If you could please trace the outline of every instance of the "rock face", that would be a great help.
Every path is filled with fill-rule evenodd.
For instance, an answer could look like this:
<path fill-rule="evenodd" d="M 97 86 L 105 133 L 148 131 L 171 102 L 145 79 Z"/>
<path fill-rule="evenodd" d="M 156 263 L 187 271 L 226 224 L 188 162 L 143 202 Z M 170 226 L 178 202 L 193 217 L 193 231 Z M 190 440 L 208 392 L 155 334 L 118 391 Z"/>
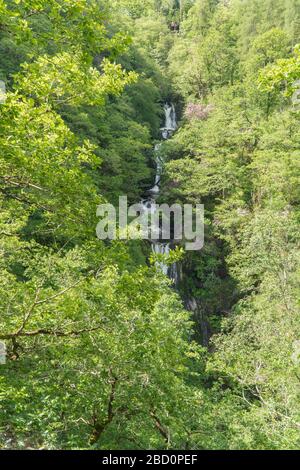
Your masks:
<path fill-rule="evenodd" d="M 6 346 L 4 342 L 0 341 L 0 365 L 6 363 Z"/>
<path fill-rule="evenodd" d="M 200 304 L 194 297 L 190 297 L 192 298 L 187 299 L 185 303 L 186 309 L 193 312 L 193 315 L 198 326 L 199 326 L 199 330 L 201 343 L 202 345 L 207 347 L 209 343 L 209 340 L 211 335 L 209 323 L 207 317 Z"/>

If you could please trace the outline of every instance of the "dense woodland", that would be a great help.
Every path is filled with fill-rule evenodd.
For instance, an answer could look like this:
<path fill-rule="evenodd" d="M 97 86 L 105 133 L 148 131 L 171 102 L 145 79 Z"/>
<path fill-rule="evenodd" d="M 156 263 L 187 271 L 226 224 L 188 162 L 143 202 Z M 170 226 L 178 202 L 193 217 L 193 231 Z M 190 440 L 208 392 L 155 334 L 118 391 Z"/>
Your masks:
<path fill-rule="evenodd" d="M 6 100 L 0 106 L 0 205 L 0 340 L 7 346 L 7 363 L 0 365 L 0 449 L 296 449 L 300 447 L 300 327 L 299 305 L 300 257 L 299 247 L 300 202 L 300 106 L 295 104 L 295 82 L 300 79 L 300 0 L 0 0 L 0 78 L 6 85 Z M 157 269 L 148 241 L 101 241 L 96 238 L 96 205 L 106 201 L 116 204 L 119 196 L 126 194 L 132 203 L 140 200 L 155 175 L 153 148 L 158 141 L 163 120 L 163 103 L 174 102 L 179 120 L 179 130 L 160 147 L 165 162 L 160 200 L 170 202 L 205 204 L 205 245 L 201 251 L 180 253 L 180 277 L 177 287 Z"/>

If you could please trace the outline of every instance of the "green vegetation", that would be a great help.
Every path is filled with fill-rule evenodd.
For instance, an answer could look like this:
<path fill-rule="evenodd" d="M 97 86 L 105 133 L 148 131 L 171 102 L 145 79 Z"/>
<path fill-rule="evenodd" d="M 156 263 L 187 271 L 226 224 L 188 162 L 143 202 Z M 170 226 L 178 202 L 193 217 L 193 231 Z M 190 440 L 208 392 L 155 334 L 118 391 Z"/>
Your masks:
<path fill-rule="evenodd" d="M 7 97 L 0 107 L 0 339 L 7 347 L 7 364 L 0 364 L 0 449 L 298 449 L 300 445 L 300 311 L 299 201 L 300 197 L 300 108 L 293 99 L 300 76 L 300 0 L 75 0 L 0 0 L 0 79 L 6 83 Z M 102 202 L 117 203 L 118 196 L 127 194 L 130 202 L 137 202 L 154 181 L 153 147 L 160 138 L 163 102 L 173 100 L 180 115 L 180 128 L 160 149 L 166 161 L 160 198 L 166 202 L 205 203 L 206 241 L 202 251 L 185 253 L 178 263 L 181 273 L 177 290 L 155 266 L 148 241 L 99 241 L 95 234 L 97 205 Z M 172 21 L 180 26 L 180 32 L 171 32 Z"/>

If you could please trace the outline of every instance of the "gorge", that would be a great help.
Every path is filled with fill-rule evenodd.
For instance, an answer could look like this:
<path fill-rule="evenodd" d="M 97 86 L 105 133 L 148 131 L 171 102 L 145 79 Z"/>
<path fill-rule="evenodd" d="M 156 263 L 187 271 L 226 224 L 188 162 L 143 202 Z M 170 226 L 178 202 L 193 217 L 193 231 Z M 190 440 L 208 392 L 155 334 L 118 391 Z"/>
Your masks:
<path fill-rule="evenodd" d="M 5 95 L 0 105 L 0 449 L 95 450 L 105 452 L 143 450 L 151 451 L 254 450 L 299 450 L 300 234 L 300 112 L 294 101 L 300 70 L 300 0 L 76 0 L 4 0 L 0 2 L 0 87 Z M 130 207 L 138 205 L 144 215 L 154 214 L 156 203 L 194 207 L 205 205 L 205 244 L 201 250 L 189 250 L 173 233 L 163 238 L 161 219 L 155 226 L 155 236 L 128 238 L 129 224 L 119 218 L 113 229 L 127 236 L 97 237 L 97 207 L 107 205 L 120 214 L 122 195 Z"/>

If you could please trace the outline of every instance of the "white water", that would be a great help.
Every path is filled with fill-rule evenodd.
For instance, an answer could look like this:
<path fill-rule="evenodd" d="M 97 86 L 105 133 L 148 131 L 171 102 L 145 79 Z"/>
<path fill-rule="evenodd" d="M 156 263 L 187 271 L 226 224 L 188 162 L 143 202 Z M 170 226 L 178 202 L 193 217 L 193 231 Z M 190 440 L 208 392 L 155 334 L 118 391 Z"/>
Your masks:
<path fill-rule="evenodd" d="M 170 137 L 169 133 L 171 130 L 171 133 L 175 131 L 177 128 L 176 113 L 175 108 L 173 104 L 170 105 L 166 103 L 164 106 L 165 116 L 166 121 L 165 122 L 165 127 L 160 130 L 168 132 L 168 136 L 164 137 L 166 134 L 163 133 L 163 137 L 163 138 L 168 138 Z"/>
<path fill-rule="evenodd" d="M 156 173 L 154 185 L 149 191 L 150 197 L 142 202 L 145 212 L 151 213 L 155 213 L 156 209 L 156 199 L 159 195 L 160 191 L 160 183 L 164 162 L 160 154 L 161 143 L 156 145 L 154 149 L 156 165 Z M 162 135 L 162 139 L 165 140 L 169 139 L 177 128 L 176 112 L 173 104 L 166 103 L 164 106 L 165 118 L 165 126 L 161 129 Z M 157 241 L 152 241 L 152 250 L 154 254 L 168 255 L 170 252 L 170 244 Z M 177 282 L 177 268 L 175 263 L 169 270 L 167 265 L 163 263 L 157 263 L 157 267 L 166 275 L 169 275 L 171 279 Z"/>
<path fill-rule="evenodd" d="M 153 242 L 152 245 L 152 252 L 156 254 L 169 255 L 170 251 L 170 248 L 169 243 L 163 244 L 165 243 Z M 169 269 L 167 265 L 163 263 L 158 262 L 157 265 L 157 267 L 164 273 L 162 274 L 168 275 Z"/>

